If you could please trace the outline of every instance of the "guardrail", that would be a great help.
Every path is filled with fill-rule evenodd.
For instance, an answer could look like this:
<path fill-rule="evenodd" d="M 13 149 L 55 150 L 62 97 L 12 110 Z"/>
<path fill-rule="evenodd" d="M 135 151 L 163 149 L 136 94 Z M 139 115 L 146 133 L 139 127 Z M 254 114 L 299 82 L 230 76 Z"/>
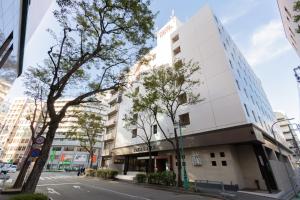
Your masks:
<path fill-rule="evenodd" d="M 229 185 L 230 184 L 224 184 L 223 182 L 219 181 L 200 180 L 196 180 L 195 183 L 195 189 L 196 191 L 200 191 L 204 189 L 214 190 L 223 191 L 221 192 L 230 191 L 235 191 L 235 192 L 239 190 L 239 188 L 237 184 L 233 184 Z"/>

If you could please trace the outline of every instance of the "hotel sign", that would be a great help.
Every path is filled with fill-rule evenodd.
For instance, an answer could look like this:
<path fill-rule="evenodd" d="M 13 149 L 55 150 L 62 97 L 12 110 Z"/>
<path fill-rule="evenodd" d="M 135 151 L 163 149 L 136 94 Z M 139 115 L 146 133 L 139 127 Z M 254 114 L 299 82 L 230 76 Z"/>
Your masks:
<path fill-rule="evenodd" d="M 158 33 L 159 37 L 161 38 L 173 29 L 173 26 L 169 24 L 170 25 L 168 25 L 164 28 Z"/>
<path fill-rule="evenodd" d="M 148 152 L 149 150 L 148 146 L 139 146 L 141 147 L 137 147 L 133 149 L 133 153 Z M 156 148 L 153 146 L 152 145 L 151 150 L 154 150 Z"/>

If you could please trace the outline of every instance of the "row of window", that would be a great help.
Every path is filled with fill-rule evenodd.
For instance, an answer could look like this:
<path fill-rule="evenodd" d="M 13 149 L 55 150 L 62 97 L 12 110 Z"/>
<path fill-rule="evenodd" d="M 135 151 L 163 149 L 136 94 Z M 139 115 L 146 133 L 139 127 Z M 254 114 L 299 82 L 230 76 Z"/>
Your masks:
<path fill-rule="evenodd" d="M 190 120 L 189 113 L 186 113 L 179 115 L 179 121 L 181 126 L 186 126 L 190 124 Z M 156 124 L 154 125 L 152 125 L 152 134 L 157 134 L 157 130 L 158 128 Z M 136 138 L 137 136 L 137 129 L 133 129 L 131 132 L 132 134 L 132 138 Z"/>
<path fill-rule="evenodd" d="M 231 45 L 235 46 L 231 48 L 234 52 L 230 53 L 232 58 L 230 60 L 229 58 L 229 63 L 232 69 L 235 69 L 237 73 L 239 78 L 244 81 L 246 86 L 247 86 L 251 89 L 252 93 L 249 93 L 246 88 L 243 88 L 243 91 L 246 97 L 251 100 L 254 106 L 257 106 L 258 109 L 264 117 L 265 115 L 269 120 L 273 120 L 272 116 L 273 116 L 272 110 L 269 104 L 261 86 L 257 79 L 253 78 L 256 76 L 251 71 L 246 63 L 242 57 L 240 52 L 238 51 L 233 42 L 230 42 L 228 38 L 230 38 L 230 37 L 224 34 L 224 28 L 219 24 L 219 33 L 225 37 L 225 42 L 223 42 L 224 47 L 227 51 L 228 53 L 228 46 L 233 46 Z M 238 80 L 236 80 L 237 87 L 241 92 L 241 87 Z M 234 67 L 232 60 L 238 63 L 239 68 Z M 242 75 L 239 69 L 240 67 L 244 72 L 242 77 Z M 256 122 L 258 121 L 254 113 L 254 118 Z M 254 101 L 254 97 L 259 100 L 260 101 Z M 264 126 L 265 122 L 261 122 L 261 125 Z M 237 59 L 236 57 L 235 55 L 237 55 Z M 248 78 L 249 82 L 247 80 Z"/>

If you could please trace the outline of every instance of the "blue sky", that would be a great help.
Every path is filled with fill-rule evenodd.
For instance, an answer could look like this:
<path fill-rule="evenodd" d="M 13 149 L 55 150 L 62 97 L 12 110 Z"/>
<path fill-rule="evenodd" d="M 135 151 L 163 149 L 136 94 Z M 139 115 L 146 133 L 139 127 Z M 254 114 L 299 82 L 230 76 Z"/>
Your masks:
<path fill-rule="evenodd" d="M 231 36 L 243 53 L 257 75 L 261 80 L 270 102 L 274 110 L 278 110 L 286 112 L 288 116 L 297 118 L 299 122 L 299 105 L 297 85 L 293 73 L 293 68 L 299 65 L 300 60 L 285 37 L 276 1 L 277 0 L 190 0 L 186 1 L 180 0 L 153 0 L 152 9 L 159 12 L 156 21 L 156 25 L 157 29 L 161 28 L 169 19 L 173 9 L 176 15 L 182 22 L 186 21 L 199 10 L 201 6 L 208 4 L 220 19 Z M 34 65 L 41 62 L 47 55 L 48 45 L 51 40 L 49 35 L 45 30 L 53 25 L 53 19 L 50 12 L 45 15 L 43 20 L 33 36 L 27 45 L 24 64 L 25 66 Z M 11 92 L 10 98 L 22 95 L 20 87 L 20 81 L 16 81 L 15 85 Z"/>

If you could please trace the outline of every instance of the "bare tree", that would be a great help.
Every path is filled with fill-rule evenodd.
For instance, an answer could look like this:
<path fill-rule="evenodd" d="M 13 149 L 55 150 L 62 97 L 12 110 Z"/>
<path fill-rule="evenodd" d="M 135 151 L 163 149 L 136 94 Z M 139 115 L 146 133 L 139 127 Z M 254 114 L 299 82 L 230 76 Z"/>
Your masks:
<path fill-rule="evenodd" d="M 43 91 L 43 88 L 39 86 L 37 92 L 34 96 L 30 96 L 33 98 L 33 105 L 29 106 L 31 110 L 30 110 L 26 120 L 30 121 L 30 125 L 29 126 L 31 134 L 31 138 L 28 145 L 29 145 L 29 149 L 28 149 L 27 153 L 21 162 L 21 166 L 20 171 L 15 182 L 14 183 L 13 188 L 21 188 L 31 162 L 31 157 L 30 153 L 33 148 L 33 144 L 34 144 L 36 139 L 44 134 L 48 126 L 47 118 L 48 112 L 47 114 L 47 110 L 45 107 L 44 98 L 43 98 L 45 95 Z"/>
<path fill-rule="evenodd" d="M 152 137 L 154 133 L 153 127 L 155 124 L 155 119 L 153 113 L 149 110 L 146 109 L 142 111 L 138 112 L 134 112 L 133 108 L 129 113 L 124 116 L 123 120 L 125 121 L 127 129 L 130 130 L 136 130 L 136 136 L 140 138 L 147 146 L 148 150 L 149 160 L 147 168 L 147 173 L 151 173 L 152 171 L 152 147 L 151 143 L 152 141 Z"/>

